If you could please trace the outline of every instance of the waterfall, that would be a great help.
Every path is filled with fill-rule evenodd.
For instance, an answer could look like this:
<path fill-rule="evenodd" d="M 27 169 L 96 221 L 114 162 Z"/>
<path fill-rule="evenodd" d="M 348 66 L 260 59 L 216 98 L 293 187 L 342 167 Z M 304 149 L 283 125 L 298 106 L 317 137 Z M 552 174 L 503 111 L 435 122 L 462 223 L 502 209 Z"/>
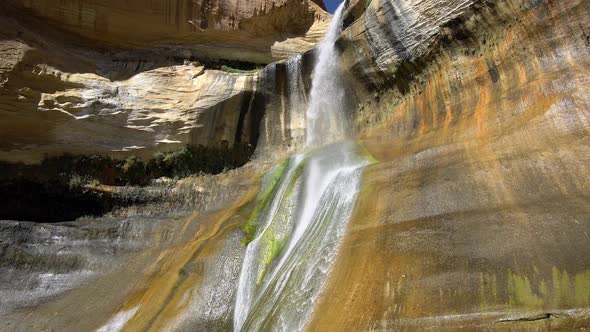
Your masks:
<path fill-rule="evenodd" d="M 341 31 L 344 7 L 343 2 L 336 11 L 328 29 L 325 39 L 318 45 L 318 58 L 313 71 L 312 86 L 310 93 L 310 100 L 306 114 L 307 130 L 306 144 L 309 146 L 323 145 L 345 137 L 346 129 L 346 123 L 343 110 L 345 109 L 343 84 L 338 51 L 335 47 L 335 43 Z"/>
<path fill-rule="evenodd" d="M 295 331 L 304 329 L 312 315 L 314 306 L 325 283 L 330 266 L 351 215 L 359 188 L 362 170 L 367 161 L 354 142 L 346 141 L 346 124 L 343 81 L 339 65 L 339 53 L 334 44 L 341 32 L 343 5 L 340 5 L 333 18 L 325 38 L 319 45 L 306 114 L 306 134 L 307 152 L 293 156 L 266 174 L 256 208 L 245 228 L 253 233 L 247 247 L 240 275 L 234 314 L 234 331 L 255 331 L 264 330 Z"/>
<path fill-rule="evenodd" d="M 305 135 L 305 129 L 306 125 L 305 121 L 306 105 L 306 98 L 303 78 L 302 75 L 303 67 L 302 69 L 303 55 L 299 54 L 288 59 L 286 64 L 287 68 L 288 87 L 287 92 L 290 124 L 289 122 L 289 128 L 291 132 L 291 137 L 294 141 L 293 146 L 303 142 Z"/>

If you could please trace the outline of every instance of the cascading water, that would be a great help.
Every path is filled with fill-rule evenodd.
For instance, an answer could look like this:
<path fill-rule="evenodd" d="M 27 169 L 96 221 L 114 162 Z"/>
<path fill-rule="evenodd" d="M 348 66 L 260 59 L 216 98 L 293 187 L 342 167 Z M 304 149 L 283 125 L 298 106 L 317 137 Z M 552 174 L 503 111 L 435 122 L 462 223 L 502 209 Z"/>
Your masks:
<path fill-rule="evenodd" d="M 295 155 L 266 175 L 259 203 L 247 224 L 247 229 L 253 233 L 247 248 L 240 275 L 234 315 L 234 331 L 278 330 L 290 331 L 303 329 L 313 313 L 313 305 L 319 296 L 332 260 L 336 254 L 339 242 L 350 218 L 358 190 L 363 166 L 368 163 L 357 150 L 358 146 L 352 142 L 345 140 L 347 129 L 344 112 L 345 108 L 343 83 L 339 65 L 339 54 L 334 44 L 341 31 L 343 4 L 336 11 L 325 38 L 318 47 L 318 58 L 314 69 L 309 102 L 306 113 L 306 141 L 309 152 Z"/>
<path fill-rule="evenodd" d="M 345 109 L 344 97 L 343 80 L 339 64 L 339 55 L 338 51 L 335 47 L 335 43 L 341 31 L 342 21 L 342 17 L 344 6 L 342 3 L 335 13 L 324 40 L 318 45 L 318 56 L 316 64 L 313 71 L 312 86 L 310 93 L 310 100 L 306 114 L 307 135 L 306 142 L 308 146 L 317 146 L 343 139 L 346 137 L 346 123 L 343 110 Z"/>

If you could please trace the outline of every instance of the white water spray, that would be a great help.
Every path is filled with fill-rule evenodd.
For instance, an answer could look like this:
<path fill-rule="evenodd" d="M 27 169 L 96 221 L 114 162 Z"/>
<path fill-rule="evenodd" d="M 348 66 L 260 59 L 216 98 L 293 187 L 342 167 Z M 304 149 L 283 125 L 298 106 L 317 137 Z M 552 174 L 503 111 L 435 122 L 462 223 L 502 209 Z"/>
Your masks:
<path fill-rule="evenodd" d="M 345 138 L 346 128 L 346 123 L 344 113 L 344 93 L 341 70 L 340 69 L 339 53 L 335 46 L 335 43 L 341 31 L 344 6 L 342 3 L 336 11 L 330 24 L 324 40 L 319 44 L 317 61 L 313 71 L 312 86 L 310 93 L 310 100 L 306 114 L 307 130 L 307 135 L 306 140 L 307 146 L 319 146 Z"/>

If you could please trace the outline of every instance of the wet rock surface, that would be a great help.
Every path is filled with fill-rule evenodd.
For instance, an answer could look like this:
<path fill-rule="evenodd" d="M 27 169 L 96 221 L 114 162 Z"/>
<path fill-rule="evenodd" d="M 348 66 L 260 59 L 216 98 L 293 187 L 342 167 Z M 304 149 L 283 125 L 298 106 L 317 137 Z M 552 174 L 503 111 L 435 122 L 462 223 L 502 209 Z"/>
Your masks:
<path fill-rule="evenodd" d="M 244 250 L 240 240 L 244 236 L 239 228 L 251 209 L 248 204 L 257 187 L 251 172 L 230 176 L 219 175 L 215 178 L 187 179 L 164 192 L 163 188 L 152 188 L 161 197 L 150 206 L 136 206 L 99 218 L 86 217 L 73 222 L 46 224 L 0 220 L 0 281 L 2 329 L 24 331 L 33 329 L 90 330 L 105 326 L 108 330 L 118 323 L 112 320 L 120 312 L 133 311 L 133 318 L 129 323 L 139 329 L 175 329 L 199 326 L 203 331 L 226 330 L 231 323 L 234 288 Z M 205 191 L 202 185 L 206 185 L 210 190 Z"/>

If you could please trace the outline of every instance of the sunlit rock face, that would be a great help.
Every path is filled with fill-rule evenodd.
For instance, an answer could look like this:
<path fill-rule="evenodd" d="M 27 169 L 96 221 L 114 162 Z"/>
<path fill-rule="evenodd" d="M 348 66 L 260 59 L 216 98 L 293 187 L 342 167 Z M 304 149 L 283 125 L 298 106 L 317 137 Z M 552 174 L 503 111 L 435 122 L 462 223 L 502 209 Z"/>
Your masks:
<path fill-rule="evenodd" d="M 293 76 L 301 77 L 300 71 L 288 76 L 284 73 L 285 64 L 270 65 L 283 70 L 255 70 L 259 65 L 247 64 L 247 70 L 237 70 L 219 65 L 215 60 L 195 59 L 189 54 L 154 49 L 99 51 L 85 47 L 73 46 L 72 42 L 64 39 L 73 37 L 50 28 L 40 32 L 35 26 L 7 17 L 1 20 L 2 30 L 0 69 L 0 115 L 3 120 L 0 124 L 0 159 L 6 161 L 38 162 L 45 157 L 66 153 L 111 155 L 118 158 L 133 155 L 149 158 L 156 151 L 169 151 L 189 144 L 213 147 L 232 147 L 235 143 L 256 146 L 260 135 L 259 124 L 267 110 L 272 113 L 281 100 L 288 99 L 289 88 L 286 80 Z M 290 123 L 283 123 L 280 129 L 273 120 L 273 125 L 266 127 L 268 137 L 273 136 L 270 132 L 289 130 Z M 273 139 L 272 144 L 280 145 L 290 140 L 290 135 L 283 134 L 279 142 Z M 316 37 L 320 37 L 322 29 L 315 29 Z M 304 85 L 294 87 L 303 92 Z"/>
<path fill-rule="evenodd" d="M 237 281 L 245 249 L 240 228 L 251 211 L 260 176 L 281 154 L 280 149 L 303 137 L 302 115 L 278 125 L 274 120 L 289 115 L 287 108 L 273 110 L 292 90 L 303 96 L 305 85 L 288 86 L 284 62 L 272 65 L 282 67 L 278 72 L 259 70 L 268 62 L 310 49 L 321 37 L 330 17 L 312 2 L 285 2 L 281 7 L 256 4 L 271 12 L 268 16 L 259 13 L 241 21 L 242 27 L 212 29 L 201 39 L 192 39 L 193 31 L 161 26 L 157 11 L 135 11 L 146 3 L 130 7 L 128 2 L 110 2 L 111 7 L 96 6 L 124 26 L 109 36 L 109 25 L 91 27 L 84 22 L 85 5 L 69 7 L 72 3 L 53 4 L 25 1 L 26 12 L 14 2 L 0 4 L 0 161 L 36 163 L 61 154 L 153 158 L 154 152 L 175 150 L 190 144 L 222 149 L 242 144 L 253 150 L 261 136 L 266 156 L 241 169 L 180 180 L 162 178 L 143 187 L 101 185 L 83 187 L 81 191 L 120 197 L 122 204 L 103 217 L 86 216 L 75 220 L 49 217 L 44 205 L 25 206 L 37 217 L 30 221 L 0 220 L 0 330 L 115 330 L 125 326 L 131 329 L 223 331 L 231 328 Z M 20 186 L 21 172 L 2 173 L 12 188 Z M 79 13 L 83 27 L 62 23 L 61 18 L 72 19 Z M 63 198 L 63 191 L 48 184 L 51 199 Z M 43 168 L 36 174 L 26 181 L 46 181 Z M 236 59 L 238 68 L 225 68 L 221 65 Z M 68 209 L 66 200 L 52 210 Z M 292 123 L 298 133 L 291 134 Z M 59 174 L 67 179 L 72 174 Z"/>
<path fill-rule="evenodd" d="M 103 153 L 118 155 L 132 154 L 148 156 L 156 150 L 169 150 L 188 144 L 209 146 L 232 145 L 237 141 L 256 144 L 255 139 L 248 130 L 250 118 L 256 116 L 249 107 L 256 91 L 257 74 L 234 74 L 216 70 L 206 70 L 199 63 L 176 64 L 152 62 L 144 63 L 140 60 L 124 59 L 120 63 L 96 57 L 97 67 L 92 66 L 80 58 L 70 57 L 53 58 L 51 53 L 40 53 L 24 44 L 13 42 L 24 55 L 16 68 L 12 68 L 2 89 L 3 94 L 0 98 L 1 134 L 2 142 L 0 158 L 9 161 L 20 160 L 30 162 L 38 161 L 49 155 L 58 155 L 64 152 L 78 154 Z M 72 72 L 67 63 L 77 62 L 84 70 Z M 114 78 L 120 71 L 124 76 L 129 68 L 134 73 L 128 77 Z M 3 42 L 0 47 L 7 51 L 12 45 Z"/>
<path fill-rule="evenodd" d="M 322 304 L 318 308 L 310 330 L 421 329 L 425 328 L 522 329 L 572 329 L 590 324 L 590 260 L 586 254 L 590 250 L 589 159 L 590 82 L 588 78 L 590 61 L 590 4 L 586 1 L 448 1 L 372 1 L 363 16 L 350 25 L 341 38 L 344 62 L 355 76 L 364 78 L 356 84 L 365 88 L 366 97 L 355 113 L 357 133 L 380 163 L 367 168 L 357 208 Z"/>

